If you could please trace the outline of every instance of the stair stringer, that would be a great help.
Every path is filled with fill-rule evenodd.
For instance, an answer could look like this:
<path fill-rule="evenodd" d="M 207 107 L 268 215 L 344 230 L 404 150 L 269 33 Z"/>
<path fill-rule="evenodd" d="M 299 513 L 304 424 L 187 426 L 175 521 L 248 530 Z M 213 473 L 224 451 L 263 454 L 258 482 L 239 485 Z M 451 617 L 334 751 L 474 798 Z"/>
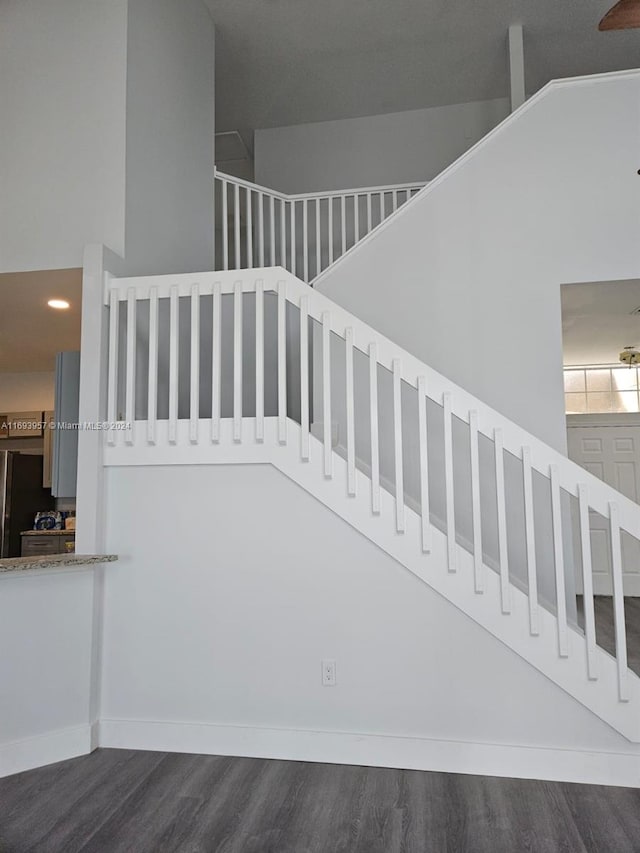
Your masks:
<path fill-rule="evenodd" d="M 333 476 L 324 475 L 323 444 L 310 435 L 310 460 L 301 461 L 301 427 L 292 420 L 287 420 L 287 442 L 278 443 L 278 418 L 265 418 L 263 443 L 255 441 L 255 419 L 245 417 L 242 421 L 242 441 L 234 441 L 232 419 L 222 419 L 220 441 L 189 444 L 189 421 L 179 421 L 177 443 L 169 443 L 167 421 L 158 422 L 157 444 L 149 445 L 104 447 L 105 466 L 239 464 L 271 464 L 491 634 L 581 704 L 633 743 L 640 743 L 640 721 L 637 710 L 640 699 L 640 679 L 630 670 L 626 676 L 629 701 L 618 701 L 617 661 L 600 648 L 596 648 L 597 680 L 588 679 L 586 642 L 583 635 L 569 625 L 568 632 L 568 657 L 560 658 L 558 651 L 558 624 L 555 616 L 543 608 L 539 610 L 539 635 L 531 636 L 529 628 L 529 607 L 527 595 L 511 583 L 511 612 L 502 613 L 499 575 L 485 565 L 485 589 L 481 594 L 474 591 L 473 556 L 460 546 L 456 546 L 456 572 L 447 569 L 447 538 L 431 524 L 431 551 L 425 554 L 421 547 L 421 519 L 410 507 L 405 507 L 405 533 L 397 533 L 395 526 L 395 498 L 383 489 L 380 495 L 380 515 L 371 510 L 371 481 L 361 471 L 356 470 L 356 495 L 349 496 L 347 490 L 347 462 L 336 453 L 332 454 Z M 210 420 L 199 421 L 199 430 L 204 435 L 210 435 Z M 136 421 L 135 435 L 146 435 L 146 421 Z"/>

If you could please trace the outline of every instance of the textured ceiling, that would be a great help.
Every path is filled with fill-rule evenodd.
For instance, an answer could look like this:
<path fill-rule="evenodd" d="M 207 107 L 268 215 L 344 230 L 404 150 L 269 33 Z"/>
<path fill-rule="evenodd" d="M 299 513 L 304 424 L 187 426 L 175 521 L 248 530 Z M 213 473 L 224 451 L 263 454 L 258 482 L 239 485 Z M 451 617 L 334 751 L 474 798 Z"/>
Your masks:
<path fill-rule="evenodd" d="M 596 25 L 613 0 L 401 0 L 207 0 L 216 26 L 216 90 L 217 130 L 249 129 L 376 114 L 508 96 L 507 29 L 512 22 L 524 24 L 526 84 L 531 94 L 551 79 L 640 66 L 640 30 L 600 33 Z"/>
<path fill-rule="evenodd" d="M 80 349 L 81 293 L 82 269 L 61 270 L 0 274 L 0 372 L 26 372 L 53 371 L 55 367 L 55 354 L 60 351 Z M 66 299 L 71 304 L 68 310 L 55 310 L 48 307 L 47 301 L 53 298 Z"/>
<path fill-rule="evenodd" d="M 630 313 L 640 307 L 640 280 L 566 285 L 562 287 L 563 360 L 566 365 L 599 364 L 617 364 L 619 354 L 626 345 L 640 347 L 640 314 Z"/>

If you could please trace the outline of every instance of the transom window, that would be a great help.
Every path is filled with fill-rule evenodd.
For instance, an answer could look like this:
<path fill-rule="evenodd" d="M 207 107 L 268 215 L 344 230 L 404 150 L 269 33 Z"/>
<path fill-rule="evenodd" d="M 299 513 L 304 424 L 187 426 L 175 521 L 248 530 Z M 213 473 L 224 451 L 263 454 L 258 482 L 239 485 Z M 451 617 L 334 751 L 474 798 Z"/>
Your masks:
<path fill-rule="evenodd" d="M 640 413 L 638 378 L 638 367 L 617 367 L 577 368 L 564 368 L 565 410 L 567 414 L 624 413 Z"/>

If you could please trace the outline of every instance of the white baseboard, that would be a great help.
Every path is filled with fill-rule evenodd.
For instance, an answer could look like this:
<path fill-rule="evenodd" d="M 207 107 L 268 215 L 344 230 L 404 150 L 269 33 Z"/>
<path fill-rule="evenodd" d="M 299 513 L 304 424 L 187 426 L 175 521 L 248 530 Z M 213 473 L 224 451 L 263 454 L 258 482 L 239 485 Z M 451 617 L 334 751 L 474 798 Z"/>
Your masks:
<path fill-rule="evenodd" d="M 89 725 L 70 728 L 55 731 L 0 745 L 0 778 L 82 755 L 87 754 L 91 751 L 91 734 Z"/>
<path fill-rule="evenodd" d="M 223 755 L 461 773 L 466 774 L 636 787 L 640 787 L 640 754 L 602 752 L 417 738 L 321 731 L 296 730 L 190 723 L 103 719 L 99 725 L 99 746 L 104 747 Z"/>

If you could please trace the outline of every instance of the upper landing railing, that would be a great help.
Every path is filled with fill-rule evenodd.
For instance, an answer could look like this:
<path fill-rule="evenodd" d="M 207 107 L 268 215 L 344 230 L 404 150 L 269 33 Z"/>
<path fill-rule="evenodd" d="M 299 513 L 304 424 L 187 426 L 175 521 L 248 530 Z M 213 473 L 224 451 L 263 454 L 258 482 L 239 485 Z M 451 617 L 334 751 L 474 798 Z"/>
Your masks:
<path fill-rule="evenodd" d="M 360 240 L 373 230 L 424 187 L 425 183 L 411 183 L 305 194 L 287 195 L 216 170 L 214 181 L 217 230 L 215 269 L 220 270 L 259 268 L 278 265 L 309 283 Z"/>

